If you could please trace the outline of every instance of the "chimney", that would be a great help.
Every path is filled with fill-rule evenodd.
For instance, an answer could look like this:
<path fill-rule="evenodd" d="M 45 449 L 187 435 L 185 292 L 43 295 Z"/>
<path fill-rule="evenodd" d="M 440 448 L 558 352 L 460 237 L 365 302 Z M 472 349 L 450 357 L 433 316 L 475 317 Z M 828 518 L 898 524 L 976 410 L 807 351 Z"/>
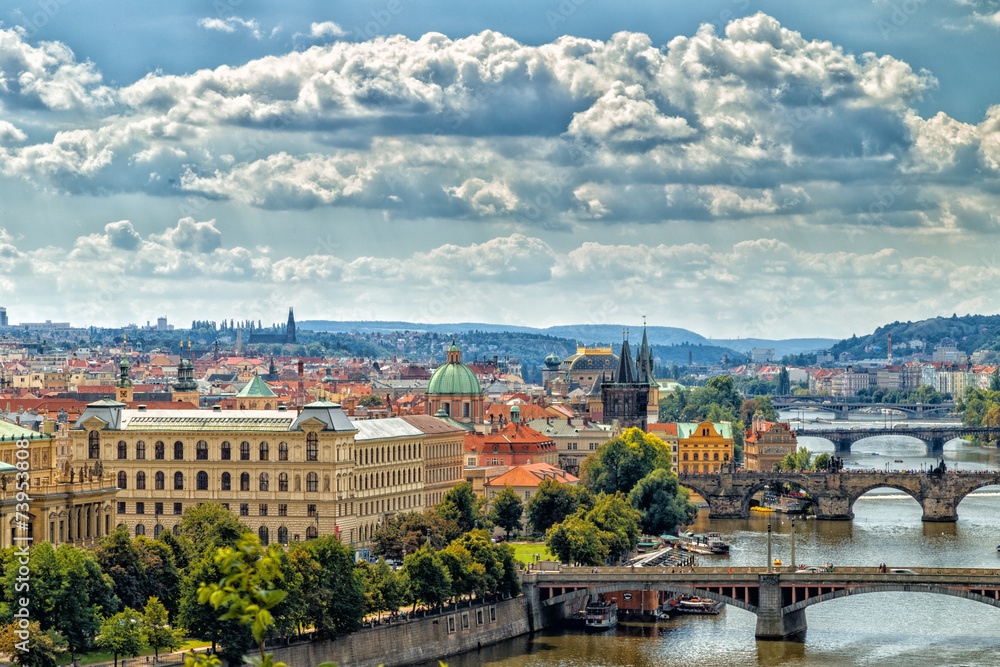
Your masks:
<path fill-rule="evenodd" d="M 303 405 L 304 397 L 304 385 L 303 381 L 304 369 L 304 362 L 300 359 L 297 365 L 297 373 L 298 377 L 297 388 L 297 402 L 299 406 Z"/>

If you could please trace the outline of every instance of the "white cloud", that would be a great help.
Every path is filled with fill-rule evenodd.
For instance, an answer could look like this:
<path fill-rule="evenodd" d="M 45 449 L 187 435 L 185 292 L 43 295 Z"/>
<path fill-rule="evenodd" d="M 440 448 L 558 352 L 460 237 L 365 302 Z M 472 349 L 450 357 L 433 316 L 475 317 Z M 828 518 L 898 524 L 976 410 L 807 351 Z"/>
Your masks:
<path fill-rule="evenodd" d="M 342 37 L 348 34 L 338 24 L 332 21 L 320 22 L 322 23 L 312 22 L 310 28 L 310 36 L 317 39 L 326 38 L 333 38 Z"/>
<path fill-rule="evenodd" d="M 257 40 L 262 38 L 259 22 L 253 19 L 248 20 L 233 16 L 225 19 L 207 17 L 198 20 L 198 26 L 208 30 L 223 32 L 229 34 L 233 34 L 239 29 L 244 29 Z"/>
<path fill-rule="evenodd" d="M 21 143 L 27 140 L 27 134 L 8 121 L 0 120 L 0 144 L 10 144 Z"/>

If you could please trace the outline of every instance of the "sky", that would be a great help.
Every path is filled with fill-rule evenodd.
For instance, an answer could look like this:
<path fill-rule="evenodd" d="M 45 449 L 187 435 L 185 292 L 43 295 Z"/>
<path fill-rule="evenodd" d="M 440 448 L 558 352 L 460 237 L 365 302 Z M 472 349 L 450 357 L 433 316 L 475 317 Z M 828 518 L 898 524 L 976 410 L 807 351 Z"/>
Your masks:
<path fill-rule="evenodd" d="M 291 305 L 299 319 L 509 323 L 514 325 L 613 324 L 678 326 L 715 338 L 845 337 L 897 320 L 1000 311 L 1000 67 L 1000 0 L 683 1 L 512 0 L 471 3 L 448 0 L 293 1 L 9 0 L 0 7 L 0 298 L 12 323 L 50 319 L 80 326 L 231 318 L 283 322 Z"/>

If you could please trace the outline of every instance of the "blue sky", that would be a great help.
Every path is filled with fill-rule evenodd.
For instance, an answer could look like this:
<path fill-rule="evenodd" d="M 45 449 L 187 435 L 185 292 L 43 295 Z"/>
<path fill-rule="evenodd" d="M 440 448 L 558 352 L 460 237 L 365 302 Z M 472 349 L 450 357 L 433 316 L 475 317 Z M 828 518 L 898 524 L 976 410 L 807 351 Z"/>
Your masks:
<path fill-rule="evenodd" d="M 301 318 L 503 322 L 540 326 L 565 323 L 635 323 L 681 326 L 715 337 L 846 336 L 892 320 L 999 310 L 995 248 L 1000 219 L 1000 3 L 993 0 L 790 2 L 437 2 L 394 0 L 363 2 L 97 2 L 38 0 L 4 4 L 0 19 L 0 299 L 14 322 L 50 318 L 92 324 L 240 317 L 280 320 L 289 304 Z"/>

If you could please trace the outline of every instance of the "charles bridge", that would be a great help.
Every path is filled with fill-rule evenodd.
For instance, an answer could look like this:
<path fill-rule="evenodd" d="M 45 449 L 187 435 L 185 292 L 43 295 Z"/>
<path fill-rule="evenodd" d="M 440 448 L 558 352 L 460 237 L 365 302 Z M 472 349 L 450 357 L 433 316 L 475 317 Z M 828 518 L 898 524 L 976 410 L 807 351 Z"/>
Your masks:
<path fill-rule="evenodd" d="M 713 474 L 678 474 L 678 484 L 701 495 L 709 505 L 709 517 L 714 518 L 745 518 L 749 516 L 751 499 L 757 493 L 776 483 L 785 483 L 797 486 L 813 498 L 815 518 L 829 520 L 849 520 L 854 518 L 853 507 L 855 501 L 867 492 L 881 488 L 896 489 L 909 495 L 919 503 L 923 510 L 922 520 L 926 522 L 957 522 L 957 508 L 962 499 L 976 489 L 992 485 L 1000 485 L 1000 471 L 923 473 L 895 471 L 881 472 L 758 472 L 741 470 L 734 472 L 727 471 Z"/>
<path fill-rule="evenodd" d="M 943 426 L 929 427 L 916 427 L 905 424 L 898 424 L 892 427 L 878 428 L 869 428 L 860 426 L 823 429 L 804 429 L 797 432 L 799 436 L 817 437 L 826 439 L 834 443 L 836 453 L 846 453 L 851 451 L 851 447 L 855 442 L 872 437 L 889 435 L 913 437 L 925 443 L 929 454 L 939 454 L 943 452 L 943 446 L 947 441 L 965 436 L 991 436 L 1000 435 L 1000 427 Z"/>
<path fill-rule="evenodd" d="M 565 616 L 569 603 L 587 596 L 618 591 L 666 591 L 676 594 L 688 594 L 723 602 L 758 615 L 755 636 L 762 639 L 781 639 L 806 631 L 805 609 L 811 605 L 848 596 L 880 592 L 931 593 L 963 598 L 1000 608 L 1000 575 L 997 571 L 973 568 L 913 568 L 904 573 L 883 573 L 872 567 L 835 567 L 834 571 L 816 573 L 790 568 L 733 568 L 726 572 L 704 567 L 675 572 L 652 568 L 603 567 L 599 568 L 560 567 L 559 571 L 530 573 L 523 576 L 523 588 L 528 604 L 530 627 L 534 631 L 556 623 Z"/>
<path fill-rule="evenodd" d="M 823 395 L 793 396 L 772 396 L 772 404 L 776 409 L 781 410 L 814 409 L 832 413 L 837 420 L 847 420 L 850 414 L 862 412 L 867 409 L 876 408 L 892 409 L 906 414 L 909 419 L 922 419 L 933 416 L 935 419 L 946 418 L 952 414 L 956 407 L 956 402 L 944 402 L 936 404 L 910 403 L 877 403 L 858 401 L 849 401 L 845 398 L 838 399 Z"/>

